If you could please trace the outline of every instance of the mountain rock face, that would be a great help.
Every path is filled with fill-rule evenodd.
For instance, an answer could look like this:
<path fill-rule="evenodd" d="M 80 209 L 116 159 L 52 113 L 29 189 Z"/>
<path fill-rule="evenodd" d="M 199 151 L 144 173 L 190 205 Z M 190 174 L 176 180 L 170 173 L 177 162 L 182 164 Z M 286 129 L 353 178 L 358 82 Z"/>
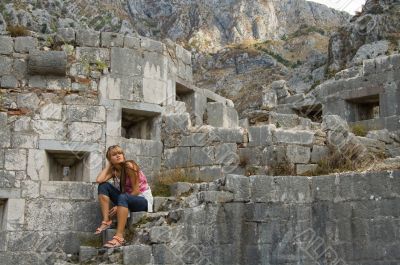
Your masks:
<path fill-rule="evenodd" d="M 340 12 L 319 4 L 302 0 L 284 0 L 280 1 L 262 0 L 226 0 L 220 1 L 210 0 L 200 1 L 188 0 L 178 1 L 170 0 L 162 1 L 128 0 L 128 9 L 136 29 L 140 34 L 170 38 L 174 41 L 186 42 L 191 46 L 200 50 L 216 51 L 225 45 L 236 43 L 240 43 L 246 40 L 258 40 L 262 41 L 280 38 L 296 31 L 301 24 L 326 28 L 333 28 L 345 22 L 348 17 L 347 13 Z"/>
<path fill-rule="evenodd" d="M 329 46 L 329 56 L 328 60 L 329 70 L 334 72 L 362 63 L 359 57 L 363 59 L 369 59 L 377 56 L 391 53 L 396 50 L 399 50 L 400 30 L 400 0 L 367 0 L 363 8 L 362 12 L 353 17 L 350 23 L 340 29 L 331 38 Z"/>

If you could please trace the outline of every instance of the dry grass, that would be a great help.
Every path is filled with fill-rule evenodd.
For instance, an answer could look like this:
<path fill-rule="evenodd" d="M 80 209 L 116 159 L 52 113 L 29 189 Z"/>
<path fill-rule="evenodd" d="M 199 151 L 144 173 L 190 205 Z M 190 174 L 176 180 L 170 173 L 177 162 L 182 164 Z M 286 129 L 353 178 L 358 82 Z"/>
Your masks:
<path fill-rule="evenodd" d="M 10 33 L 11 37 L 27 36 L 31 35 L 30 34 L 26 27 L 18 25 L 11 25 L 7 26 L 7 31 Z"/>
<path fill-rule="evenodd" d="M 364 125 L 360 124 L 356 124 L 351 127 L 351 131 L 355 134 L 353 135 L 364 137 L 367 135 L 368 131 L 366 127 Z"/>
<path fill-rule="evenodd" d="M 203 181 L 199 181 L 198 177 L 191 173 L 190 170 L 180 169 L 173 169 L 171 170 L 165 171 L 156 176 L 151 184 L 152 193 L 154 197 L 155 196 L 167 197 L 171 196 L 170 185 L 179 182 L 198 183 Z"/>

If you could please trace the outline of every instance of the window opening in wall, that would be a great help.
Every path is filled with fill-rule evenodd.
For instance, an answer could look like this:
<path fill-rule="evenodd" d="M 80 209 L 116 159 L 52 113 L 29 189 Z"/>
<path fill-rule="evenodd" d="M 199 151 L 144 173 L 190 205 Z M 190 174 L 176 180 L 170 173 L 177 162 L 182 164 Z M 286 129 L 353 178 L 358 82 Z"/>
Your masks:
<path fill-rule="evenodd" d="M 5 229 L 5 219 L 4 221 L 5 217 L 5 213 L 6 205 L 7 200 L 5 199 L 0 199 L 0 231 L 6 230 Z"/>
<path fill-rule="evenodd" d="M 298 114 L 299 114 L 300 117 L 307 118 L 314 122 L 322 122 L 322 106 L 321 104 L 317 104 L 317 105 L 308 106 L 301 109 Z"/>
<path fill-rule="evenodd" d="M 348 102 L 350 105 L 352 116 L 352 121 L 359 121 L 366 120 L 375 119 L 380 117 L 380 112 L 379 95 L 372 95 L 370 96 L 348 100 Z"/>
<path fill-rule="evenodd" d="M 122 125 L 121 136 L 128 139 L 132 138 L 150 140 L 157 140 L 157 130 L 156 119 L 160 114 L 158 113 L 142 111 L 143 110 L 128 109 L 122 108 Z"/>
<path fill-rule="evenodd" d="M 86 172 L 89 167 L 88 163 L 89 161 L 89 152 L 77 151 L 73 152 L 69 151 L 54 151 L 46 150 L 49 166 L 49 181 L 83 181 L 86 177 L 87 172 Z"/>

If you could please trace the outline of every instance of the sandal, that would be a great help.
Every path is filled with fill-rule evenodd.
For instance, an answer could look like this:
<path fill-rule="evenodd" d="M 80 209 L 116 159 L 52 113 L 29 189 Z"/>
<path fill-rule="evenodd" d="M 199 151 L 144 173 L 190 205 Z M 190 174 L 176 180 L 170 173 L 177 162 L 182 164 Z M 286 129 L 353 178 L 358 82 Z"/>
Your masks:
<path fill-rule="evenodd" d="M 126 244 L 125 240 L 121 237 L 119 237 L 115 235 L 112 240 L 108 241 L 107 243 L 103 245 L 103 247 L 108 248 L 113 248 L 120 247 Z"/>
<path fill-rule="evenodd" d="M 108 221 L 109 222 L 105 221 L 102 221 L 101 225 L 99 225 L 101 226 L 97 228 L 94 234 L 100 234 L 101 232 L 110 228 L 112 223 L 112 220 Z"/>

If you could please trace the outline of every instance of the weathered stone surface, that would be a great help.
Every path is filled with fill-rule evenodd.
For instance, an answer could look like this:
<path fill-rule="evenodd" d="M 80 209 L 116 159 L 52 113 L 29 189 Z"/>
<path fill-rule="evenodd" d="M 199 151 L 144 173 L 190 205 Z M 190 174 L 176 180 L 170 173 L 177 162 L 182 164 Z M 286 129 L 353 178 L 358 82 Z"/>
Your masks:
<path fill-rule="evenodd" d="M 39 197 L 40 193 L 40 184 L 38 181 L 26 180 L 21 182 L 21 196 L 22 198 L 31 199 Z"/>
<path fill-rule="evenodd" d="M 63 122 L 59 121 L 36 120 L 35 120 L 32 123 L 33 130 L 37 133 L 39 134 L 39 138 L 42 139 L 54 139 L 61 140 L 65 138 L 66 134 L 66 129 L 64 126 Z"/>
<path fill-rule="evenodd" d="M 165 133 L 168 135 L 179 133 L 180 134 L 188 134 L 191 124 L 190 117 L 188 113 L 183 113 L 185 114 L 177 114 L 167 115 L 163 116 L 163 121 Z"/>
<path fill-rule="evenodd" d="M 214 142 L 233 143 L 242 143 L 243 141 L 243 130 L 240 128 L 235 129 L 231 128 L 213 128 L 209 131 L 208 136 L 208 138 L 210 142 Z"/>
<path fill-rule="evenodd" d="M 111 73 L 128 76 L 142 75 L 142 58 L 138 52 L 131 49 L 112 47 L 111 50 Z"/>
<path fill-rule="evenodd" d="M 8 208 L 7 206 L 6 222 L 5 226 L 8 231 L 13 231 L 17 230 L 17 231 L 22 229 L 25 222 L 25 200 L 23 199 L 9 199 L 7 200 Z"/>
<path fill-rule="evenodd" d="M 76 41 L 79 47 L 80 46 L 85 46 L 94 47 L 98 47 L 100 43 L 100 34 L 101 33 L 88 30 L 81 30 L 83 29 L 76 31 Z"/>
<path fill-rule="evenodd" d="M 383 130 L 368 131 L 367 135 L 365 136 L 368 138 L 375 139 L 384 142 L 385 144 L 389 144 L 393 143 L 393 139 L 390 136 L 389 130 L 385 129 Z"/>
<path fill-rule="evenodd" d="M 329 148 L 325 146 L 314 145 L 312 148 L 311 157 L 311 163 L 316 163 L 325 158 L 329 155 Z"/>
<path fill-rule="evenodd" d="M 19 84 L 18 81 L 15 76 L 9 75 L 4 75 L 6 76 L 2 76 L 0 81 L 1 87 L 6 88 L 14 88 L 18 87 Z"/>
<path fill-rule="evenodd" d="M 49 199 L 86 200 L 94 199 L 94 185 L 90 183 L 75 182 L 59 181 L 52 181 L 48 182 L 42 182 L 40 188 L 40 193 L 41 197 Z"/>
<path fill-rule="evenodd" d="M 12 134 L 11 147 L 14 148 L 37 148 L 38 146 L 38 137 L 36 134 L 22 133 L 18 132 L 20 133 L 16 133 Z"/>
<path fill-rule="evenodd" d="M 202 191 L 197 194 L 199 201 L 199 202 L 212 203 L 224 203 L 233 201 L 234 198 L 233 193 L 229 192 L 221 191 Z"/>
<path fill-rule="evenodd" d="M 140 47 L 140 38 L 132 36 L 126 35 L 125 34 L 124 41 L 124 48 L 139 49 Z"/>
<path fill-rule="evenodd" d="M 168 149 L 164 150 L 164 163 L 165 167 L 169 168 L 186 167 L 189 165 L 190 161 L 190 148 L 186 147 L 177 147 L 179 148 Z"/>
<path fill-rule="evenodd" d="M 75 42 L 75 30 L 72 28 L 59 28 L 57 31 L 56 37 L 56 41 L 64 44 L 67 43 Z"/>
<path fill-rule="evenodd" d="M 0 187 L 3 188 L 13 188 L 15 183 L 15 173 L 14 171 L 0 170 Z"/>
<path fill-rule="evenodd" d="M 170 185 L 170 190 L 172 195 L 176 197 L 188 192 L 192 189 L 192 187 L 191 183 L 182 182 L 178 182 Z"/>
<path fill-rule="evenodd" d="M 293 131 L 277 129 L 277 130 L 273 131 L 273 138 L 274 142 L 278 143 L 289 144 L 310 145 L 313 143 L 314 139 L 314 133 L 309 131 L 299 130 Z"/>
<path fill-rule="evenodd" d="M 61 120 L 62 116 L 61 117 L 62 111 L 62 105 L 60 104 L 49 103 L 41 107 L 40 111 L 40 115 L 41 119 L 46 120 Z"/>
<path fill-rule="evenodd" d="M 68 127 L 67 133 L 69 141 L 86 142 L 95 142 L 100 140 L 104 137 L 103 126 L 100 124 L 93 123 L 77 122 L 72 122 Z"/>
<path fill-rule="evenodd" d="M 27 108 L 32 110 L 36 110 L 39 106 L 40 100 L 36 93 L 28 93 L 24 94 L 19 94 L 17 97 L 17 103 L 18 107 L 23 108 Z"/>
<path fill-rule="evenodd" d="M 4 75 L 11 74 L 13 62 L 13 60 L 5 56 L 0 56 L 0 75 Z"/>
<path fill-rule="evenodd" d="M 300 117 L 294 114 L 284 114 L 272 112 L 270 114 L 269 124 L 276 124 L 274 125 L 278 128 L 292 128 L 298 126 L 300 123 Z"/>
<path fill-rule="evenodd" d="M 234 201 L 249 201 L 250 199 L 250 180 L 248 177 L 237 175 L 227 175 L 226 178 L 225 183 L 224 190 L 232 192 L 234 196 Z"/>
<path fill-rule="evenodd" d="M 311 153 L 309 147 L 307 147 L 296 145 L 289 145 L 287 148 L 286 152 L 286 156 L 289 162 L 294 163 L 300 163 L 305 164 L 309 162 Z"/>
<path fill-rule="evenodd" d="M 98 255 L 98 250 L 94 247 L 84 246 L 80 246 L 79 255 L 79 262 L 81 263 L 86 262 L 90 260 L 96 256 Z"/>
<path fill-rule="evenodd" d="M 298 175 L 302 175 L 306 173 L 309 173 L 315 170 L 318 166 L 317 164 L 308 164 L 302 165 L 304 164 L 299 164 L 297 165 L 296 166 L 296 172 Z"/>
<path fill-rule="evenodd" d="M 85 47 L 77 47 L 76 50 L 76 56 L 77 60 L 84 64 L 93 63 L 97 63 L 107 64 L 108 66 L 110 59 L 110 50 L 108 49 L 103 48 Z"/>
<path fill-rule="evenodd" d="M 248 128 L 249 138 L 249 146 L 254 147 L 271 145 L 272 143 L 272 132 L 274 128 L 275 127 L 270 126 L 266 125 L 268 126 L 258 126 L 250 127 Z"/>
<path fill-rule="evenodd" d="M 219 144 L 215 146 L 215 162 L 218 164 L 229 165 L 237 163 L 239 159 L 237 152 L 237 145 L 234 143 L 227 143 L 225 144 Z"/>
<path fill-rule="evenodd" d="M 12 38 L 7 36 L 0 36 L 0 54 L 4 54 L 7 55 L 12 54 L 13 50 L 14 43 Z"/>
<path fill-rule="evenodd" d="M 4 166 L 6 170 L 26 170 L 27 160 L 27 151 L 23 149 L 8 149 L 5 153 L 5 162 Z"/>
<path fill-rule="evenodd" d="M 165 49 L 165 45 L 161 42 L 148 38 L 143 38 L 142 36 L 141 41 L 141 46 L 144 50 L 153 52 L 162 53 L 163 53 L 164 49 Z"/>
<path fill-rule="evenodd" d="M 268 110 L 274 109 L 277 105 L 278 104 L 277 95 L 275 91 L 267 91 L 263 93 L 263 95 L 261 109 Z"/>
<path fill-rule="evenodd" d="M 16 52 L 24 53 L 28 53 L 29 51 L 34 50 L 37 48 L 38 42 L 36 38 L 32 37 L 16 37 L 15 40 L 14 48 Z"/>
<path fill-rule="evenodd" d="M 152 260 L 152 247 L 148 245 L 132 245 L 130 246 L 124 247 L 123 252 L 123 260 L 124 264 L 137 264 L 144 265 L 151 264 Z"/>
<path fill-rule="evenodd" d="M 81 122 L 94 122 L 96 123 L 101 122 L 105 122 L 106 118 L 106 112 L 104 107 L 100 106 L 87 106 L 87 107 L 79 105 L 69 105 L 65 107 L 65 117 L 67 121 L 72 122 L 80 121 Z"/>
<path fill-rule="evenodd" d="M 192 166 L 211 165 L 214 163 L 214 151 L 213 147 L 209 146 L 211 147 L 192 147 L 190 150 L 190 162 Z"/>
<path fill-rule="evenodd" d="M 232 128 L 238 127 L 238 116 L 237 111 L 233 108 L 227 107 L 224 103 L 218 102 L 209 102 L 211 103 L 207 103 L 207 123 L 210 125 L 215 127 Z"/>
<path fill-rule="evenodd" d="M 101 32 L 101 47 L 123 47 L 124 37 L 124 35 L 112 32 Z"/>
<path fill-rule="evenodd" d="M 46 88 L 47 86 L 47 80 L 42 76 L 36 75 L 34 76 L 29 76 L 29 81 L 28 86 L 32 88 Z"/>

